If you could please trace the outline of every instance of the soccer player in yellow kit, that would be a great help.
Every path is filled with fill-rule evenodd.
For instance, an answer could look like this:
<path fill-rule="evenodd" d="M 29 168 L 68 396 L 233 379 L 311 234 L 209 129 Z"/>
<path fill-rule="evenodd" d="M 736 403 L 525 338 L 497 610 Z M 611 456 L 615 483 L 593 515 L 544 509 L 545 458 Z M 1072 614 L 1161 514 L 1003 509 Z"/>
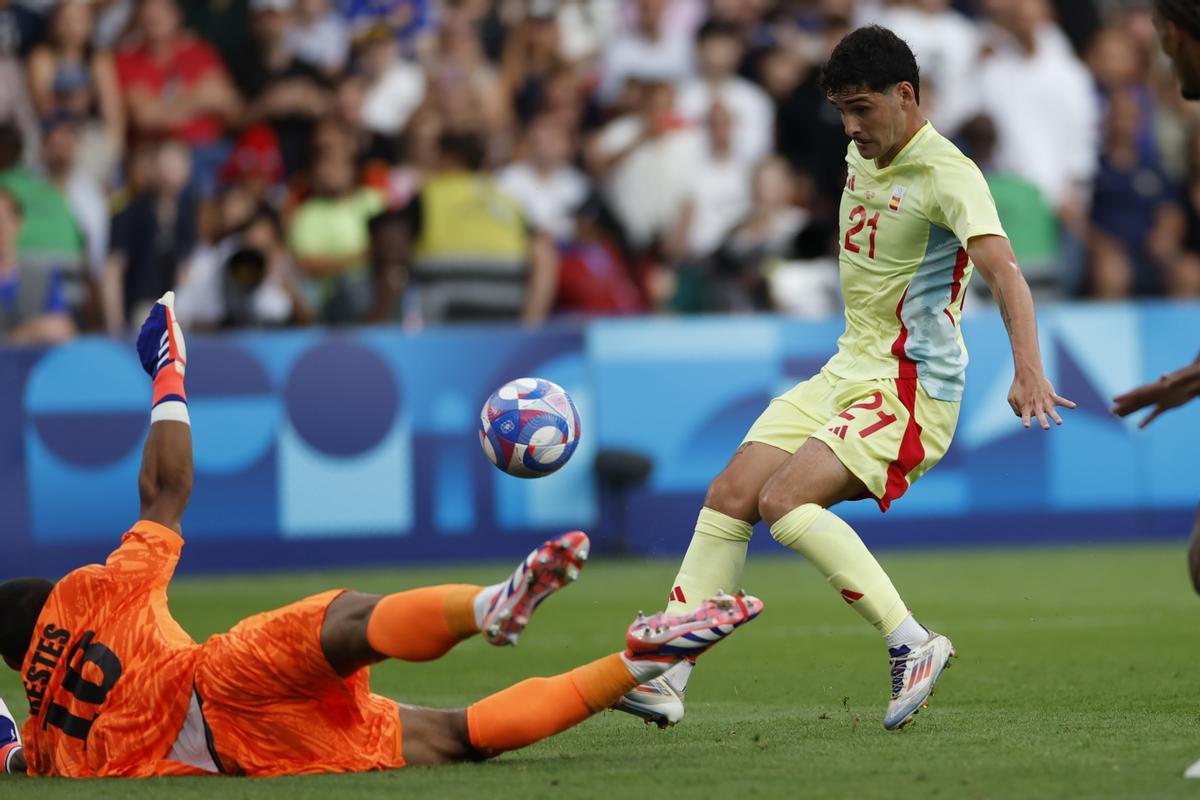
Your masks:
<path fill-rule="evenodd" d="M 710 485 L 691 542 L 671 591 L 669 609 L 688 608 L 720 588 L 739 585 L 753 524 L 763 519 L 775 539 L 811 562 L 849 605 L 886 638 L 890 661 L 891 698 L 884 720 L 885 729 L 903 728 L 926 702 L 954 650 L 950 640 L 918 623 L 877 561 L 848 524 L 828 509 L 843 501 L 873 497 L 883 512 L 944 455 L 954 434 L 968 358 L 959 327 L 967 283 L 977 269 L 991 288 L 1010 337 L 1016 373 L 1007 400 L 1025 426 L 1062 424 L 1055 406 L 1075 407 L 1057 394 L 1043 373 L 1032 298 L 999 220 L 994 202 L 980 170 L 926 121 L 920 109 L 918 66 L 908 45 L 887 29 L 869 26 L 848 34 L 835 49 L 823 73 L 823 89 L 841 114 L 851 142 L 847 154 L 848 175 L 841 203 L 840 268 L 846 327 L 835 356 L 813 377 L 769 403 L 725 468 Z M 616 707 L 666 727 L 683 717 L 683 694 L 692 665 L 686 661 L 625 695 Z"/>

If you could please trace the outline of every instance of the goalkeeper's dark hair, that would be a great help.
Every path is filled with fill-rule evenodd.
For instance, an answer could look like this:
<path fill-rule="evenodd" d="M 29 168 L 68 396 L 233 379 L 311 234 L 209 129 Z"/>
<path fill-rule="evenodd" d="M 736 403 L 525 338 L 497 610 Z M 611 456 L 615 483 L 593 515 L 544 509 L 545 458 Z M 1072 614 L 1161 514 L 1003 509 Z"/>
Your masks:
<path fill-rule="evenodd" d="M 31 644 L 37 620 L 54 586 L 53 582 L 43 578 L 23 577 L 0 582 L 0 656 L 17 665 L 22 663 Z"/>
<path fill-rule="evenodd" d="M 1195 38 L 1200 39 L 1200 5 L 1194 0 L 1154 0 L 1153 5 L 1154 12 L 1164 19 L 1174 22 Z"/>
<path fill-rule="evenodd" d="M 899 83 L 907 81 L 912 85 L 916 101 L 920 103 L 920 77 L 916 60 L 910 46 L 890 30 L 879 26 L 870 26 L 857 29 L 846 35 L 834 49 L 821 74 L 820 87 L 827 96 L 834 96 L 862 89 L 872 92 L 884 92 Z"/>

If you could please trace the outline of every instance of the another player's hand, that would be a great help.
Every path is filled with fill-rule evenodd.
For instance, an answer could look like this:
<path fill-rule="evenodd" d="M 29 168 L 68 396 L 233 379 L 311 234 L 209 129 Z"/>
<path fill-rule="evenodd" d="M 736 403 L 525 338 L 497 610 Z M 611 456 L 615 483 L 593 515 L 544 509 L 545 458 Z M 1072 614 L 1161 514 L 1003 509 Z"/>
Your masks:
<path fill-rule="evenodd" d="M 1030 428 L 1032 420 L 1036 418 L 1044 430 L 1050 430 L 1050 419 L 1058 426 L 1063 422 L 1056 409 L 1058 405 L 1072 410 L 1076 407 L 1076 403 L 1058 395 L 1047 378 L 1040 373 L 1035 375 L 1019 374 L 1014 378 L 1008 397 L 1008 401 L 1015 414 L 1020 417 L 1025 428 Z"/>
<path fill-rule="evenodd" d="M 1182 405 L 1200 394 L 1200 363 L 1195 363 L 1181 369 L 1160 377 L 1158 381 L 1138 387 L 1114 398 L 1112 413 L 1122 417 L 1153 405 L 1153 411 L 1138 424 L 1142 429 L 1164 412 Z"/>

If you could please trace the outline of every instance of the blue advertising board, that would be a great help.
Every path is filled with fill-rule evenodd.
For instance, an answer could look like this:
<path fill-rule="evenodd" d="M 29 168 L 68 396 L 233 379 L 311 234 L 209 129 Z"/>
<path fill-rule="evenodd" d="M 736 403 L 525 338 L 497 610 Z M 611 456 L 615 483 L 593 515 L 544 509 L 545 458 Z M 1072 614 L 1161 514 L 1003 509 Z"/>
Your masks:
<path fill-rule="evenodd" d="M 254 333 L 189 338 L 188 390 L 193 429 L 196 484 L 185 522 L 185 569 L 249 569 L 355 563 L 389 563 L 510 556 L 550 531 L 579 527 L 595 532 L 598 546 L 611 545 L 612 527 L 598 493 L 593 465 L 598 451 L 615 448 L 645 453 L 655 466 L 646 484 L 622 498 L 628 545 L 634 554 L 678 554 L 685 547 L 707 483 L 718 472 L 769 398 L 814 373 L 833 351 L 842 320 L 810 321 L 760 316 L 605 320 L 533 330 L 510 327 L 468 327 L 409 334 L 390 328 Z M 1169 414 L 1144 431 L 1109 414 L 1109 397 L 1193 359 L 1200 348 L 1200 305 L 1107 305 L 1049 307 L 1040 318 L 1043 358 L 1058 391 L 1080 403 L 1061 429 L 1023 431 L 1005 401 L 1013 370 L 1004 328 L 997 315 L 980 311 L 964 323 L 971 359 L 959 428 L 947 457 L 884 515 L 869 501 L 839 508 L 872 545 L 966 545 L 1130 539 L 1183 534 L 1200 493 L 1200 406 Z M 138 514 L 136 476 L 148 420 L 149 383 L 127 342 L 89 337 L 53 350 L 0 350 L 0 577 L 28 573 L 54 574 L 105 555 Z M 492 389 L 525 374 L 562 384 L 574 397 L 582 420 L 582 442 L 570 464 L 552 476 L 533 481 L 510 478 L 492 467 L 480 450 L 476 432 L 480 406 Z M 755 547 L 770 547 L 770 536 L 758 536 Z"/>

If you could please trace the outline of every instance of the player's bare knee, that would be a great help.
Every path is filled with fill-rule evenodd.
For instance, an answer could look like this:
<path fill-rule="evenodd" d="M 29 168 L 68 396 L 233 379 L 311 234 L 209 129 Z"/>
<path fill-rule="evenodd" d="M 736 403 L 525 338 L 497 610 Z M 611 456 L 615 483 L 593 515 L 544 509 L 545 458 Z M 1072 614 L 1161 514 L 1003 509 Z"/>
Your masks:
<path fill-rule="evenodd" d="M 380 599 L 379 595 L 348 591 L 335 598 L 326 610 L 320 634 L 321 647 L 327 661 L 338 674 L 344 677 L 367 665 L 383 660 L 383 656 L 373 650 L 368 640 L 367 629 L 372 612 Z"/>
<path fill-rule="evenodd" d="M 751 522 L 757 521 L 758 505 L 757 501 L 758 487 L 752 486 L 733 471 L 726 467 L 710 484 L 706 493 L 704 506 L 731 517 Z"/>
<path fill-rule="evenodd" d="M 803 503 L 795 491 L 783 482 L 773 478 L 767 482 L 757 496 L 757 511 L 762 520 L 768 525 L 772 525 Z"/>

